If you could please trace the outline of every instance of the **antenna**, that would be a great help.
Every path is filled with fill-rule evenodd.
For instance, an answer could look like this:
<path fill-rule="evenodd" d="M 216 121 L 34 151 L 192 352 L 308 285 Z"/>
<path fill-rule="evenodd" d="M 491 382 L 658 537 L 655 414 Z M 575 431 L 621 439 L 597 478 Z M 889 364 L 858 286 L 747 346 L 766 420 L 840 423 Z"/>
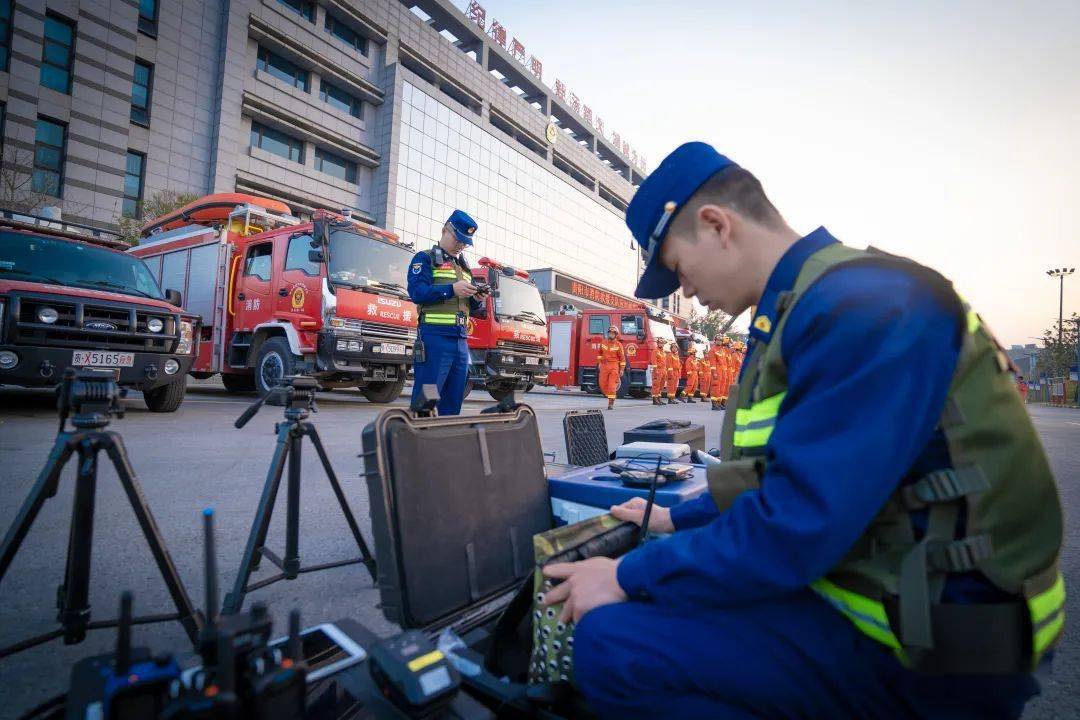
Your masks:
<path fill-rule="evenodd" d="M 219 608 L 218 573 L 217 569 L 214 530 L 214 509 L 207 508 L 203 511 L 204 523 L 204 564 L 205 580 L 206 628 L 211 631 L 215 627 L 218 616 Z"/>
<path fill-rule="evenodd" d="M 121 596 L 115 659 L 114 673 L 118 676 L 125 675 L 131 667 L 131 634 L 133 610 L 133 594 L 129 591 L 124 591 Z"/>

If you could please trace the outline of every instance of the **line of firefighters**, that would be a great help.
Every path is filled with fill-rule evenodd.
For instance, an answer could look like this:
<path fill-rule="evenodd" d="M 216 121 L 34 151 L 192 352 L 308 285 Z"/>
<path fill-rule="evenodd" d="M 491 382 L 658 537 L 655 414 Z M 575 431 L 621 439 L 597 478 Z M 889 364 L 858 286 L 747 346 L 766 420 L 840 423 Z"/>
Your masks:
<path fill-rule="evenodd" d="M 696 349 L 691 345 L 685 359 L 680 356 L 678 347 L 673 340 L 658 339 L 655 347 L 649 347 L 652 353 L 650 367 L 652 380 L 651 393 L 653 405 L 675 404 L 680 400 L 686 403 L 709 400 L 714 411 L 726 408 L 728 388 L 735 383 L 745 352 L 745 345 L 722 335 L 716 335 L 702 357 L 698 357 Z M 599 365 L 598 372 L 600 389 L 608 400 L 608 410 L 613 408 L 616 395 L 626 365 L 625 352 L 614 327 L 610 327 L 606 341 L 600 342 L 598 351 Z M 677 385 L 685 371 L 686 382 L 681 394 Z"/>

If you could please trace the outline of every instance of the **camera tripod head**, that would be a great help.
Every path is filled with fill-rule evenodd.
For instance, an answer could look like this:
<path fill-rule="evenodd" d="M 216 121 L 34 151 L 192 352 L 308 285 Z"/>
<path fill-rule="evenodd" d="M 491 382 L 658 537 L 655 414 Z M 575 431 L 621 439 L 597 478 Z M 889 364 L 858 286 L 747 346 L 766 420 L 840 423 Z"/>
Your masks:
<path fill-rule="evenodd" d="M 126 394 L 119 386 L 112 371 L 92 368 L 75 369 L 69 367 L 65 372 L 61 381 L 57 388 L 57 405 L 60 423 L 60 432 L 64 430 L 68 416 L 73 412 L 72 425 L 79 429 L 99 429 L 107 426 L 112 415 L 122 419 L 124 411 L 121 401 Z"/>
<path fill-rule="evenodd" d="M 296 375 L 285 377 L 266 395 L 249 406 L 235 422 L 233 426 L 239 429 L 243 427 L 254 417 L 264 404 L 286 408 L 284 413 L 287 421 L 298 422 L 307 418 L 311 412 L 318 412 L 315 399 L 318 384 L 315 379 L 308 376 Z"/>

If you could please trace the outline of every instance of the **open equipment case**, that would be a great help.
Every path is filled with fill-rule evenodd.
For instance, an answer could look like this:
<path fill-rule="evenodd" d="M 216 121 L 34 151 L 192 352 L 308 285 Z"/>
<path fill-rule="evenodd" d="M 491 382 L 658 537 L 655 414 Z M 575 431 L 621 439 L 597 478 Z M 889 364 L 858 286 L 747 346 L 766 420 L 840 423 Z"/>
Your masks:
<path fill-rule="evenodd" d="M 510 412 L 437 418 L 419 418 L 402 409 L 387 410 L 363 430 L 363 460 L 369 493 L 381 605 L 384 616 L 406 630 L 419 629 L 433 640 L 447 627 L 460 637 L 468 649 L 459 656 L 471 658 L 480 672 L 462 676 L 465 689 L 503 717 L 588 717 L 583 701 L 565 685 L 527 684 L 531 637 L 529 610 L 535 566 L 533 536 L 554 527 L 536 415 L 527 405 L 518 405 Z"/>

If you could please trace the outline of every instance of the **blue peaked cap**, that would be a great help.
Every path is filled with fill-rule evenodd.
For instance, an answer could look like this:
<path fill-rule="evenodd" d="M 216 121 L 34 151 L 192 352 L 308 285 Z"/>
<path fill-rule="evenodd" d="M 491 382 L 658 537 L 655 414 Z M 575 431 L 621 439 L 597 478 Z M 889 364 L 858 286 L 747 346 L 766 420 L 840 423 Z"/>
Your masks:
<path fill-rule="evenodd" d="M 459 241 L 469 246 L 473 246 L 473 237 L 478 227 L 476 221 L 470 216 L 460 209 L 456 209 L 451 215 L 448 220 L 448 224 L 450 225 Z"/>
<path fill-rule="evenodd" d="M 676 148 L 646 178 L 639 187 L 626 211 L 626 223 L 646 259 L 646 266 L 635 291 L 635 297 L 651 299 L 665 297 L 676 291 L 680 285 L 678 276 L 664 267 L 659 260 L 659 249 L 675 214 L 708 179 L 718 172 L 736 164 L 710 145 L 700 142 L 688 142 Z"/>

